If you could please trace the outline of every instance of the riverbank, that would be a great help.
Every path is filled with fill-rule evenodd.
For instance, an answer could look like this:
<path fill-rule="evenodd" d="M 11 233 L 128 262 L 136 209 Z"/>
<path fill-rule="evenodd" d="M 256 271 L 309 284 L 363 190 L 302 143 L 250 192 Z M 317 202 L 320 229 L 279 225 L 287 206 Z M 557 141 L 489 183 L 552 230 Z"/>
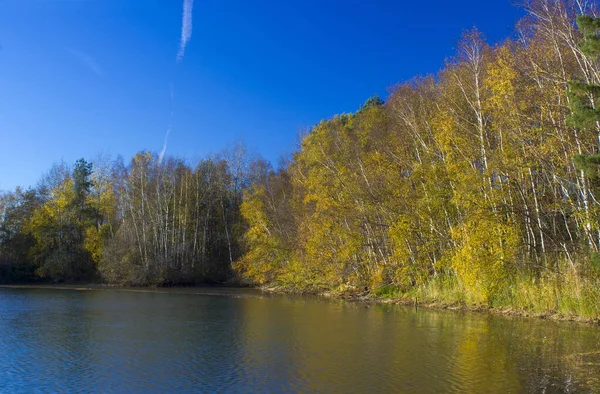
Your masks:
<path fill-rule="evenodd" d="M 266 285 L 260 287 L 261 291 L 278 294 L 300 294 L 316 296 L 326 298 L 333 298 L 362 303 L 400 305 L 408 307 L 460 311 L 530 318 L 544 320 L 576 322 L 591 325 L 600 325 L 600 315 L 592 316 L 570 312 L 559 311 L 560 301 L 555 297 L 557 308 L 546 308 L 541 310 L 539 303 L 526 308 L 506 304 L 492 305 L 466 301 L 464 295 L 457 292 L 453 293 L 445 291 L 438 286 L 430 286 L 428 288 L 422 287 L 407 293 L 398 293 L 384 288 L 377 291 L 367 291 L 361 292 L 328 290 L 324 291 L 301 291 L 283 286 Z M 444 297 L 430 297 L 433 292 L 444 295 Z M 539 290 L 537 296 L 542 297 Z"/>
<path fill-rule="evenodd" d="M 600 325 L 600 317 L 579 315 L 575 313 L 565 313 L 550 309 L 538 310 L 519 308 L 513 305 L 501 305 L 497 306 L 480 303 L 468 302 L 456 295 L 448 296 L 449 292 L 445 292 L 445 300 L 441 297 L 435 298 L 427 295 L 427 291 L 422 287 L 410 293 L 400 294 L 385 288 L 378 289 L 378 291 L 338 291 L 330 290 L 318 291 L 300 290 L 285 286 L 271 285 L 252 287 L 229 284 L 223 285 L 182 286 L 166 287 L 135 287 L 101 284 L 20 284 L 18 285 L 0 285 L 0 288 L 29 289 L 42 289 L 84 291 L 100 290 L 147 293 L 170 294 L 209 295 L 237 295 L 233 293 L 250 290 L 256 290 L 256 294 L 307 295 L 324 298 L 346 300 L 344 301 L 372 304 L 380 304 L 399 305 L 408 307 L 481 313 L 558 321 L 567 321 L 595 325 Z"/>

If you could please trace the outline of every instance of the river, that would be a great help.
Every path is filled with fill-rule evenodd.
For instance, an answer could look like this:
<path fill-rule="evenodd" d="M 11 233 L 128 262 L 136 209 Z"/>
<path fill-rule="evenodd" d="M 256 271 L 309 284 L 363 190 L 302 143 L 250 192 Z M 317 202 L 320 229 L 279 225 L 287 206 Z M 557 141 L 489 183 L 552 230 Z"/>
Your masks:
<path fill-rule="evenodd" d="M 437 393 L 600 392 L 600 328 L 596 326 L 452 311 L 439 311 L 387 305 L 374 305 L 306 297 L 272 296 L 251 290 L 207 288 L 157 292 L 139 292 L 110 290 L 0 289 L 0 392 L 192 393 L 196 392 L 267 393 L 297 392 L 348 393 Z"/>

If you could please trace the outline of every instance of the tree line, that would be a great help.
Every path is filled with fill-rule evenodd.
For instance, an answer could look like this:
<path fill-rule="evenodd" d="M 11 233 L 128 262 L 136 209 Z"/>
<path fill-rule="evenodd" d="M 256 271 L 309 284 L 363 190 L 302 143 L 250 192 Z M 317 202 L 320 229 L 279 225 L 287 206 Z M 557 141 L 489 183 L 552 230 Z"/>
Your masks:
<path fill-rule="evenodd" d="M 287 168 L 272 174 L 248 190 L 240 211 L 249 225 L 245 237 L 247 252 L 236 264 L 237 271 L 259 283 L 273 283 L 299 290 L 355 290 L 407 294 L 416 289 L 428 289 L 433 298 L 443 290 L 459 293 L 454 299 L 492 303 L 501 297 L 521 297 L 524 306 L 535 303 L 526 292 L 546 288 L 555 309 L 564 291 L 600 301 L 597 290 L 600 273 L 600 180 L 599 176 L 600 110 L 597 105 L 600 94 L 600 21 L 596 2 L 572 0 L 532 0 L 525 3 L 526 16 L 516 26 L 516 38 L 491 46 L 477 29 L 466 31 L 458 43 L 457 52 L 436 75 L 419 77 L 393 87 L 386 102 L 376 98 L 370 99 L 356 113 L 339 115 L 321 122 L 307 135 Z"/>
<path fill-rule="evenodd" d="M 148 152 L 137 153 L 127 164 L 121 159 L 111 161 L 104 158 L 91 162 L 81 159 L 71 167 L 64 163 L 56 164 L 34 188 L 4 193 L 0 198 L 0 281 L 9 282 L 45 281 L 60 282 L 100 282 L 131 285 L 170 285 L 225 281 L 232 277 L 232 264 L 241 254 L 241 237 L 245 229 L 239 208 L 243 197 L 242 192 L 256 177 L 268 170 L 268 164 L 263 160 L 248 160 L 243 145 L 239 144 L 220 155 L 202 160 L 193 166 L 180 159 L 159 157 Z"/>

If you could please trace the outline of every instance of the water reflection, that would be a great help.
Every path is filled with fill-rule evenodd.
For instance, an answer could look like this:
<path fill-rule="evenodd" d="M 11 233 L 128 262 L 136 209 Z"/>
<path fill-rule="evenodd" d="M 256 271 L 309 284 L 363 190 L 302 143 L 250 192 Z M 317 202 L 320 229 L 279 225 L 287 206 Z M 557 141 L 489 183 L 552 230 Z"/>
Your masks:
<path fill-rule="evenodd" d="M 0 376 L 4 391 L 13 392 L 206 392 L 433 392 L 575 392 L 600 390 L 600 333 L 597 327 L 464 313 L 361 304 L 293 297 L 257 297 L 255 293 L 235 291 L 207 291 L 208 295 L 141 293 L 110 291 L 4 290 L 0 291 Z"/>

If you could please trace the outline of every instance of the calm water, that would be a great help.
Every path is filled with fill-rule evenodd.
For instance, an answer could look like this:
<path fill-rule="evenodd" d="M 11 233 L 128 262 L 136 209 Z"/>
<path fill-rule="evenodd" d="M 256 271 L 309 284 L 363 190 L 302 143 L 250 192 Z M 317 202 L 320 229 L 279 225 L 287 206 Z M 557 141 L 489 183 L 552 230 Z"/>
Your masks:
<path fill-rule="evenodd" d="M 31 289 L 0 289 L 0 392 L 158 392 L 260 392 L 387 393 L 494 392 L 600 392 L 600 327 L 462 313 L 383 306 L 372 306 L 307 298 L 271 297 L 250 291 L 215 289 L 201 290 L 199 294 Z"/>

